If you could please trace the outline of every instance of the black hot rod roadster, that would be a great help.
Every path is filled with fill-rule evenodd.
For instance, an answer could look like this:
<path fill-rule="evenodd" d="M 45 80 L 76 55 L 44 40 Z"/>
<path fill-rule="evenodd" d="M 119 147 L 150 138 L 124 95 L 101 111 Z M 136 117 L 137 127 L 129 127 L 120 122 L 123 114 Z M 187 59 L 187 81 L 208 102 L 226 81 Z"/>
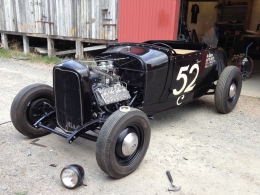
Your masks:
<path fill-rule="evenodd" d="M 63 136 L 71 143 L 79 136 L 96 142 L 96 160 L 101 169 L 110 176 L 116 178 L 121 178 L 133 172 L 139 165 L 143 159 L 149 146 L 150 134 L 149 118 L 158 113 L 190 102 L 206 94 L 214 94 L 216 108 L 219 113 L 228 113 L 234 108 L 239 98 L 242 85 L 241 71 L 236 66 L 227 66 L 227 59 L 224 51 L 217 47 L 210 47 L 203 43 L 192 43 L 172 41 L 150 41 L 143 43 L 118 43 L 109 45 L 107 50 L 95 58 L 96 65 L 88 66 L 72 60 L 66 61 L 54 66 L 53 71 L 53 88 L 44 84 L 33 84 L 26 87 L 19 92 L 13 101 L 11 108 L 11 119 L 14 126 L 19 132 L 31 138 L 42 136 L 50 132 Z"/>

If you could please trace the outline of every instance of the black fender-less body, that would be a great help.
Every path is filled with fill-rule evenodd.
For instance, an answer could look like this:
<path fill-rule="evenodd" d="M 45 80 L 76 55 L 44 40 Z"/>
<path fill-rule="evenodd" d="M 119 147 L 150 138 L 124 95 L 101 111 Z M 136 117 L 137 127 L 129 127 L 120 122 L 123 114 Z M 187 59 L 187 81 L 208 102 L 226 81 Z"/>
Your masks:
<path fill-rule="evenodd" d="M 209 89 L 214 88 L 213 82 L 218 79 L 218 76 L 226 66 L 226 56 L 224 51 L 220 48 L 212 48 L 202 43 L 194 43 L 167 41 L 149 41 L 146 43 L 141 44 L 129 43 L 121 43 L 110 45 L 109 49 L 97 58 L 107 60 L 117 58 L 123 60 L 118 60 L 114 65 L 118 70 L 121 77 L 130 87 L 139 87 L 142 94 L 142 102 L 139 102 L 139 108 L 148 115 L 152 115 L 189 102 L 208 93 Z M 222 56 L 221 62 L 213 55 Z M 165 47 L 166 43 L 169 47 Z"/>

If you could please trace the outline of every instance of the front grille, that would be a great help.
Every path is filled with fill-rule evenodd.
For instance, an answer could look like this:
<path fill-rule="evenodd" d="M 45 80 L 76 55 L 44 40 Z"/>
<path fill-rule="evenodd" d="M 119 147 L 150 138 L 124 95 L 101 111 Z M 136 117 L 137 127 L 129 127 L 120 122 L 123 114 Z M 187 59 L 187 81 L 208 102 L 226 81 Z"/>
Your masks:
<path fill-rule="evenodd" d="M 83 121 L 82 117 L 81 100 L 81 94 L 80 81 L 78 75 L 74 72 L 67 70 L 62 70 L 58 68 L 54 70 L 54 81 L 55 101 L 57 122 L 63 130 L 68 131 L 73 131 L 77 128 L 82 125 Z"/>

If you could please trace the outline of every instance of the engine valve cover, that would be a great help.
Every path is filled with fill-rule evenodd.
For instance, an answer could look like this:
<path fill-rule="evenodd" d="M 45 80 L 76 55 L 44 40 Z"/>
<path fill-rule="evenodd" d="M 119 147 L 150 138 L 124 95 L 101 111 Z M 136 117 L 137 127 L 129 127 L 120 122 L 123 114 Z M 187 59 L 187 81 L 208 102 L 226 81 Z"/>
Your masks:
<path fill-rule="evenodd" d="M 94 92 L 97 101 L 100 106 L 102 106 L 118 102 L 130 99 L 131 97 L 128 90 L 123 86 L 119 84 L 117 84 L 111 87 L 107 87 L 97 88 Z"/>

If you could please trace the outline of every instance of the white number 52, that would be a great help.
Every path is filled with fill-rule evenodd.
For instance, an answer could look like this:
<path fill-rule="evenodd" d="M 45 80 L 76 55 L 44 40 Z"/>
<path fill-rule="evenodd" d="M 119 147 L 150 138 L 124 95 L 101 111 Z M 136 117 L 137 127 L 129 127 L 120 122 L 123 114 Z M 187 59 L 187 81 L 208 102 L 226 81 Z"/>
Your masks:
<path fill-rule="evenodd" d="M 178 95 L 181 94 L 184 90 L 184 92 L 188 92 L 192 90 L 195 86 L 196 85 L 195 82 L 198 76 L 199 70 L 199 66 L 198 64 L 194 64 L 189 71 L 189 74 L 192 74 L 194 70 L 196 70 L 196 74 L 191 83 L 187 86 L 188 82 L 188 78 L 186 73 L 183 73 L 187 71 L 188 71 L 189 67 L 189 65 L 187 66 L 181 67 L 177 77 L 176 79 L 177 81 L 181 79 L 183 79 L 183 84 L 181 88 L 179 90 L 175 89 L 174 88 L 173 93 L 174 95 Z"/>

